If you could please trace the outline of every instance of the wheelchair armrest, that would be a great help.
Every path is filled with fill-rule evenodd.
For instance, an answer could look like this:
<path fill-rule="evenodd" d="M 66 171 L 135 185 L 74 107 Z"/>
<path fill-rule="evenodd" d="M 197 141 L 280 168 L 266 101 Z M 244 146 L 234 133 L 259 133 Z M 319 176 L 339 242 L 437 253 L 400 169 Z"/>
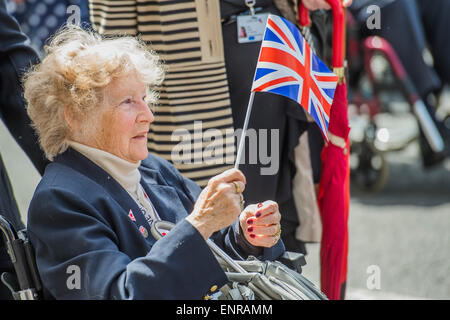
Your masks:
<path fill-rule="evenodd" d="M 301 274 L 302 270 L 302 266 L 306 265 L 306 262 L 304 254 L 295 252 L 287 251 L 284 252 L 284 253 L 278 260 L 289 268 L 294 270 Z"/>

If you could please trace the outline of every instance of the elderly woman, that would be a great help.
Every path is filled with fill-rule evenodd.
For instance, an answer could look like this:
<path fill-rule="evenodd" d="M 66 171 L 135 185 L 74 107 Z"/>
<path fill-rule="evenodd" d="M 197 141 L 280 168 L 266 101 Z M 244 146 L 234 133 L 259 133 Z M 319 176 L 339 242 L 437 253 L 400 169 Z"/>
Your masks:
<path fill-rule="evenodd" d="M 251 205 L 241 212 L 241 194 L 247 181 L 239 170 L 229 170 L 211 179 L 203 191 L 193 182 L 185 178 L 168 162 L 147 153 L 146 136 L 154 117 L 147 104 L 155 102 L 155 95 L 148 87 L 160 83 L 163 73 L 157 57 L 146 50 L 145 45 L 132 38 L 102 39 L 99 35 L 70 26 L 54 37 L 42 62 L 29 72 L 25 80 L 25 97 L 28 103 L 28 112 L 38 133 L 41 145 L 51 163 L 47 167 L 31 201 L 28 217 L 28 235 L 35 249 L 38 269 L 42 279 L 45 298 L 68 299 L 200 299 L 225 284 L 228 280 L 205 241 L 210 238 L 234 258 L 245 258 L 250 255 L 272 260 L 283 253 L 284 247 L 280 239 L 280 215 L 277 204 L 272 201 Z M 177 225 L 157 242 L 150 234 L 151 223 L 158 220 L 167 220 Z"/>

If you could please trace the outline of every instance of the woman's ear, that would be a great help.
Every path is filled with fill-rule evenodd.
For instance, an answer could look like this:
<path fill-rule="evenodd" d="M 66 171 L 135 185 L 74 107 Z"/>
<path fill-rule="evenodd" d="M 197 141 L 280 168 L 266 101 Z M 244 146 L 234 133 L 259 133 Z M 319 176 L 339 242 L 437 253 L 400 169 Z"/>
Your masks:
<path fill-rule="evenodd" d="M 66 105 L 64 108 L 64 116 L 65 120 L 70 128 L 71 128 L 73 132 L 76 131 L 77 131 L 78 126 L 72 111 L 69 106 Z"/>

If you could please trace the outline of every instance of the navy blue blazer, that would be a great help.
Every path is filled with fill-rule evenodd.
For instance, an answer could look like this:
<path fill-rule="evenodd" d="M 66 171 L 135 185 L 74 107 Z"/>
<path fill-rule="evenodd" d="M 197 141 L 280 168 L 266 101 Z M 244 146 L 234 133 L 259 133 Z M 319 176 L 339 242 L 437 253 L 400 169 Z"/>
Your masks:
<path fill-rule="evenodd" d="M 140 164 L 141 183 L 162 220 L 170 221 L 177 224 L 166 236 L 156 242 L 150 234 L 150 227 L 134 200 L 110 175 L 91 161 L 70 147 L 66 152 L 56 157 L 53 163 L 48 165 L 31 201 L 28 214 L 28 235 L 35 249 L 37 265 L 43 284 L 45 298 L 68 299 L 200 299 L 216 284 L 219 288 L 227 282 L 227 278 L 200 233 L 184 218 L 190 213 L 201 190 L 193 181 L 185 178 L 167 161 L 151 155 Z M 240 232 L 239 223 L 236 223 L 215 233 L 211 239 L 234 258 L 245 258 L 249 255 L 255 255 L 262 259 L 274 260 L 284 252 L 282 240 L 270 249 L 257 248 L 248 243 Z M 139 230 L 142 226 L 149 232 L 147 237 Z M 134 214 L 134 222 L 128 215 L 130 208 Z"/>

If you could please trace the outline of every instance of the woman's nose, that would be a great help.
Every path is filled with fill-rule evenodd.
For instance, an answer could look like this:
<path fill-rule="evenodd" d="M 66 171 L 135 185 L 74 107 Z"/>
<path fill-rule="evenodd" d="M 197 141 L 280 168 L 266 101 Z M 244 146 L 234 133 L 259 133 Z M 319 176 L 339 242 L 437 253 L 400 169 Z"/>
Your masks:
<path fill-rule="evenodd" d="M 150 108 L 146 102 L 141 100 L 139 110 L 140 110 L 137 121 L 140 122 L 148 122 L 150 123 L 154 121 L 154 116 Z"/>

